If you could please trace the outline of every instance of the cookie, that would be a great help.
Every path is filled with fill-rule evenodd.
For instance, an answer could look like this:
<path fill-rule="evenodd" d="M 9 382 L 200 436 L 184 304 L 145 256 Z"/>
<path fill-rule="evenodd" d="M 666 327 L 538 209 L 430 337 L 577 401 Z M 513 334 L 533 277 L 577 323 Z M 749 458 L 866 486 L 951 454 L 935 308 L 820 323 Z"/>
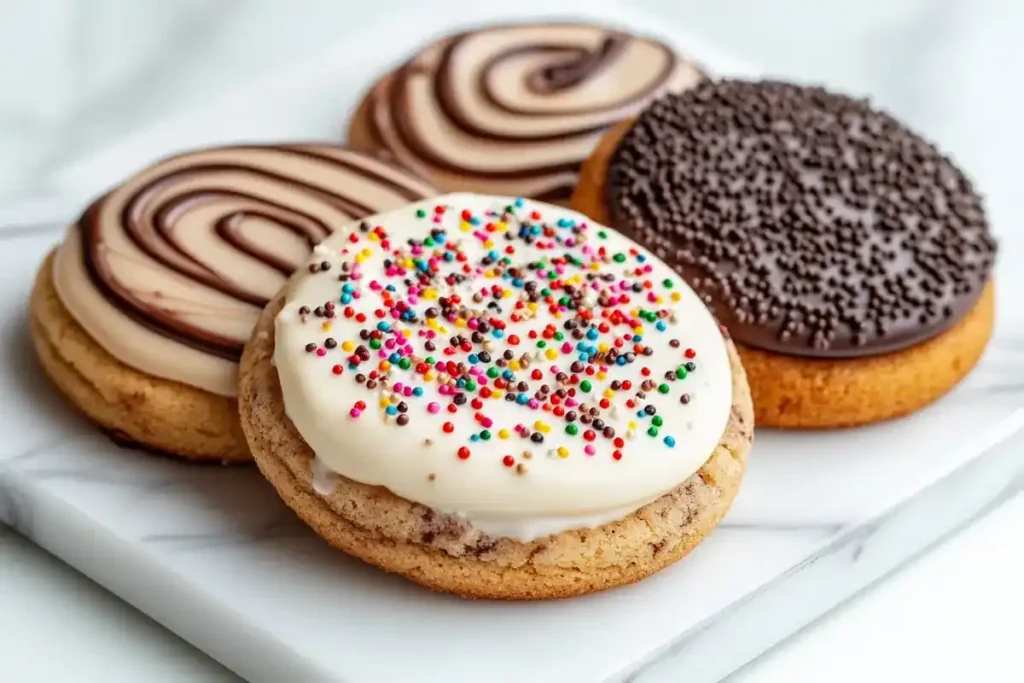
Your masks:
<path fill-rule="evenodd" d="M 90 205 L 39 270 L 30 305 L 31 334 L 44 370 L 75 406 L 121 442 L 196 460 L 235 462 L 251 460 L 237 417 L 237 362 L 262 309 L 296 267 L 304 265 L 314 244 L 330 234 L 335 226 L 433 194 L 431 186 L 377 156 L 330 145 L 296 145 L 211 148 L 169 158 L 141 172 Z"/>
<path fill-rule="evenodd" d="M 979 195 L 955 163 L 892 117 L 856 100 L 820 89 L 775 82 L 724 81 L 703 84 L 679 96 L 667 97 L 609 132 L 586 163 L 571 206 L 599 221 L 611 224 L 670 262 L 730 330 L 749 376 L 758 425 L 791 428 L 832 428 L 859 425 L 906 415 L 940 398 L 966 376 L 978 361 L 993 331 L 995 302 L 992 272 L 996 250 Z"/>
<path fill-rule="evenodd" d="M 588 156 L 604 130 L 616 122 L 633 115 L 660 94 L 689 89 L 703 78 L 701 70 L 660 41 L 597 25 L 574 23 L 499 24 L 447 37 L 431 43 L 372 86 L 349 124 L 350 143 L 382 147 L 446 192 L 466 191 L 520 196 L 565 203 L 569 198 L 583 160 Z"/>
<path fill-rule="evenodd" d="M 242 358 L 239 399 L 242 425 L 259 468 L 289 506 L 323 538 L 346 553 L 437 590 L 474 598 L 535 599 L 576 596 L 640 580 L 685 556 L 714 528 L 736 496 L 753 436 L 752 408 L 745 376 L 734 348 L 700 300 L 668 267 L 621 236 L 565 209 L 522 200 L 455 193 L 375 217 L 368 233 L 351 225 L 317 247 L 311 261 L 265 311 Z"/>

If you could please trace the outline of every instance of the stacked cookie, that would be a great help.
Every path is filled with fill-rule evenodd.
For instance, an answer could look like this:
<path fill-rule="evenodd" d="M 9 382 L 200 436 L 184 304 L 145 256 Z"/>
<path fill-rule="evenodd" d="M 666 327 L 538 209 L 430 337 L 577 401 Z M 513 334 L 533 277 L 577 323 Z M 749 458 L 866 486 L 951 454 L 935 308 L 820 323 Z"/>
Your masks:
<path fill-rule="evenodd" d="M 205 149 L 164 160 L 134 176 L 89 206 L 39 272 L 31 303 L 32 336 L 44 370 L 78 408 L 119 441 L 196 461 L 255 462 L 286 503 L 327 541 L 350 554 L 434 588 L 472 597 L 527 599 L 571 596 L 636 581 L 681 558 L 713 529 L 736 495 L 757 424 L 782 427 L 844 427 L 892 418 L 918 409 L 953 387 L 976 363 L 992 330 L 994 246 L 979 199 L 962 173 L 932 146 L 864 102 L 788 83 L 713 81 L 661 42 L 591 24 L 525 24 L 485 28 L 433 42 L 372 86 L 351 121 L 350 145 L 288 144 Z"/>

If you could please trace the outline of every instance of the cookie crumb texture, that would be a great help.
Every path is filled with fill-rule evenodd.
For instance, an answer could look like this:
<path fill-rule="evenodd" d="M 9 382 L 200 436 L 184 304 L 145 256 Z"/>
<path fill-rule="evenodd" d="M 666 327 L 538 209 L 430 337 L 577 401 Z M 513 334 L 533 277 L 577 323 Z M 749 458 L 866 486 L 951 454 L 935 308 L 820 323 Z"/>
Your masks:
<path fill-rule="evenodd" d="M 863 358 L 838 360 L 791 357 L 737 345 L 750 382 L 757 425 L 784 428 L 838 428 L 864 425 L 908 415 L 941 398 L 958 384 L 978 362 L 992 333 L 995 309 L 995 287 L 990 285 L 972 311 L 951 329 L 937 337 L 906 350 Z"/>
<path fill-rule="evenodd" d="M 164 454 L 195 461 L 233 463 L 244 463 L 252 460 L 237 420 L 237 402 L 233 399 L 216 395 L 175 382 L 156 378 L 139 372 L 118 361 L 93 341 L 71 316 L 57 297 L 52 278 L 53 258 L 51 253 L 39 269 L 30 302 L 30 329 L 35 350 L 45 372 L 68 399 L 121 445 L 135 445 Z"/>
<path fill-rule="evenodd" d="M 470 598 L 530 600 L 571 597 L 638 581 L 684 557 L 716 526 L 737 493 L 753 436 L 753 412 L 745 376 L 733 349 L 728 347 L 733 369 L 733 406 L 724 438 L 701 470 L 675 489 L 621 521 L 590 529 L 564 532 L 529 543 L 486 537 L 459 517 L 441 515 L 380 488 L 338 477 L 332 492 L 322 495 L 313 491 L 311 466 L 315 457 L 286 416 L 278 376 L 271 363 L 274 350 L 274 320 L 283 305 L 283 294 L 266 309 L 242 357 L 239 399 L 242 425 L 259 468 L 297 515 L 336 548 L 390 572 L 397 573 L 430 588 Z"/>

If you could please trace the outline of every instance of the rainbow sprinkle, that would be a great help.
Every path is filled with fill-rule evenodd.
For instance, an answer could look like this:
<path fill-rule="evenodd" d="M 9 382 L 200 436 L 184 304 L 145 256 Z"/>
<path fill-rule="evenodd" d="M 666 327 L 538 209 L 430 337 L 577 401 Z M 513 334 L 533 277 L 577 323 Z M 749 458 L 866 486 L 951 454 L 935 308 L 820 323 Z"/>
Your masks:
<path fill-rule="evenodd" d="M 362 419 L 375 406 L 389 424 L 399 427 L 427 419 L 458 460 L 471 459 L 473 445 L 492 440 L 510 443 L 498 464 L 521 476 L 530 471 L 522 462 L 543 453 L 560 459 L 576 456 L 622 458 L 627 441 L 648 437 L 650 446 L 672 449 L 678 444 L 648 395 L 671 395 L 680 405 L 690 403 L 687 378 L 697 370 L 696 351 L 674 338 L 668 342 L 673 358 L 658 358 L 648 340 L 668 333 L 676 322 L 670 302 L 680 301 L 673 279 L 653 279 L 649 256 L 638 250 L 612 251 L 602 243 L 608 235 L 570 218 L 547 219 L 520 199 L 499 210 L 481 212 L 440 204 L 414 213 L 425 224 L 423 239 L 392 242 L 386 226 L 362 222 L 334 263 L 326 260 L 310 265 L 311 276 L 334 278 L 338 283 L 336 299 L 299 308 L 300 318 L 318 331 L 303 349 L 326 360 L 325 370 L 339 381 L 354 382 L 379 399 L 355 401 L 347 411 L 352 420 Z M 514 404 L 517 422 L 499 425 L 489 407 L 498 401 Z M 358 323 L 359 331 L 351 339 L 325 335 L 341 320 Z M 361 265 L 372 257 L 383 257 L 383 277 L 366 275 Z M 465 432 L 447 417 L 466 412 L 472 416 L 473 431 Z M 555 429 L 571 438 L 549 451 L 545 443 Z M 608 422 L 615 415 L 629 415 L 628 428 L 621 433 Z M 474 243 L 484 254 L 470 256 L 464 246 Z M 424 386 L 437 389 L 425 397 Z"/>

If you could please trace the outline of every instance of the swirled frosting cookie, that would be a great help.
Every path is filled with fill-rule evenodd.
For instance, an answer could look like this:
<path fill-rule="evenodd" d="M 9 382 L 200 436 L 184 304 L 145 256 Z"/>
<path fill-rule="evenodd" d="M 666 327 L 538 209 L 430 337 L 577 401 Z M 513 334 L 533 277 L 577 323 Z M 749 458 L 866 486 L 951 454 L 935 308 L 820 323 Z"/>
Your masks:
<path fill-rule="evenodd" d="M 575 185 L 580 165 L 609 126 L 632 115 L 661 93 L 682 91 L 702 80 L 701 71 L 660 41 L 590 24 L 507 24 L 457 34 L 432 43 L 372 87 L 351 122 L 349 134 L 351 143 L 383 147 L 443 190 L 519 195 L 554 201 L 567 201 Z"/>
<path fill-rule="evenodd" d="M 325 539 L 347 553 L 436 589 L 473 597 L 544 598 L 571 596 L 638 580 L 681 558 L 709 533 L 728 508 L 737 490 L 752 438 L 752 410 L 744 373 L 732 346 L 699 298 L 669 267 L 627 239 L 570 211 L 531 201 L 453 193 L 348 225 L 316 248 L 310 262 L 266 309 L 242 360 L 239 397 L 242 425 L 258 465 L 286 502 Z"/>
<path fill-rule="evenodd" d="M 44 370 L 79 409 L 121 441 L 192 459 L 242 461 L 250 458 L 237 420 L 237 360 L 264 305 L 334 226 L 433 194 L 432 187 L 377 157 L 329 145 L 290 145 L 211 148 L 167 159 L 137 174 L 90 205 L 39 271 L 31 302 L 31 331 Z"/>
<path fill-rule="evenodd" d="M 989 231 L 981 199 L 957 165 L 898 121 L 860 101 L 826 91 L 777 82 L 707 82 L 684 94 L 663 99 L 608 134 L 585 165 L 573 208 L 617 227 L 670 262 L 711 307 L 735 338 L 750 379 L 759 426 L 838 428 L 906 415 L 942 396 L 973 368 L 990 338 L 995 313 L 991 274 L 997 246 Z"/>

